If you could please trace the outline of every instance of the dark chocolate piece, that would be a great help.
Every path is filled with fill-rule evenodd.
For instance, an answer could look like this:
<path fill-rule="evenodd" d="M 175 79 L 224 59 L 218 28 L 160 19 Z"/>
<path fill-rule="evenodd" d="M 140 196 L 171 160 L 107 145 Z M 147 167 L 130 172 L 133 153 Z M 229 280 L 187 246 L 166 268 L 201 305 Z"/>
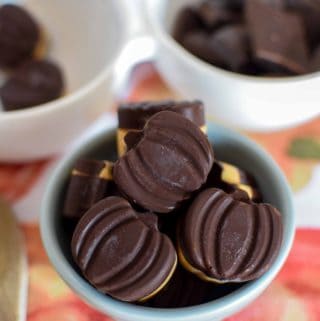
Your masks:
<path fill-rule="evenodd" d="M 177 15 L 174 25 L 173 30 L 173 36 L 176 40 L 180 42 L 183 36 L 187 33 L 194 30 L 200 29 L 204 26 L 199 15 L 196 9 L 196 8 L 189 6 L 182 8 Z"/>
<path fill-rule="evenodd" d="M 105 161 L 92 160 L 86 159 L 79 159 L 76 163 L 72 172 L 66 195 L 63 212 L 65 217 L 78 219 L 90 208 L 96 203 L 108 195 L 114 195 L 115 187 L 112 178 L 112 171 L 113 163 Z"/>
<path fill-rule="evenodd" d="M 145 300 L 154 295 L 164 287 L 173 275 L 177 261 L 175 248 L 169 239 L 155 229 L 150 228 L 139 219 L 138 215 L 124 198 L 116 197 L 108 197 L 95 205 L 82 217 L 75 230 L 72 240 L 72 251 L 73 257 L 86 279 L 100 291 L 120 300 L 130 302 Z"/>
<path fill-rule="evenodd" d="M 172 111 L 180 114 L 184 116 L 193 122 L 200 127 L 205 125 L 204 107 L 202 102 L 197 100 L 193 101 L 178 101 L 166 100 L 164 101 L 145 102 L 141 102 L 125 103 L 120 105 L 118 111 L 118 116 L 119 128 L 141 130 L 144 126 L 149 118 L 161 111 Z"/>
<path fill-rule="evenodd" d="M 273 7 L 277 9 L 283 10 L 286 9 L 287 3 L 288 0 L 256 0 L 259 1 L 265 4 Z"/>
<path fill-rule="evenodd" d="M 19 67 L 9 78 L 5 83 L 0 90 L 0 94 L 3 106 L 7 111 L 32 107 L 43 104 L 58 98 L 62 95 L 64 86 L 62 73 L 58 66 L 49 61 L 41 60 L 34 60 L 26 63 Z"/>
<path fill-rule="evenodd" d="M 223 283 L 228 282 L 244 282 L 258 278 L 269 269 L 277 256 L 282 242 L 283 227 L 281 215 L 278 210 L 269 204 L 258 204 L 239 202 L 221 190 L 215 189 L 207 189 L 200 193 L 193 202 L 179 226 L 178 244 L 179 259 L 185 268 L 196 274 L 201 278 L 213 282 Z"/>
<path fill-rule="evenodd" d="M 218 61 L 220 61 L 229 69 L 233 71 L 238 71 L 242 68 L 249 63 L 249 51 L 248 34 L 246 28 L 242 25 L 229 25 L 221 28 L 210 36 L 208 40 L 208 44 L 213 52 L 215 53 L 215 57 L 218 57 Z"/>
<path fill-rule="evenodd" d="M 211 35 L 203 31 L 196 31 L 188 34 L 182 39 L 182 44 L 185 48 L 198 57 L 209 63 L 229 70 L 238 71 L 245 67 L 249 62 L 249 56 L 248 37 L 246 29 L 241 25 L 227 25 L 219 29 Z"/>
<path fill-rule="evenodd" d="M 224 191 L 226 192 L 234 199 L 238 201 L 249 203 L 250 201 L 249 195 L 245 191 L 235 187 L 234 187 L 228 191 Z"/>
<path fill-rule="evenodd" d="M 163 111 L 153 116 L 146 124 L 143 131 L 143 137 L 137 146 L 133 148 L 117 161 L 115 164 L 113 173 L 115 182 L 119 190 L 133 202 L 150 211 L 161 213 L 167 213 L 173 210 L 184 200 L 188 199 L 192 192 L 200 188 L 205 182 L 214 160 L 213 150 L 206 136 L 194 123 L 177 113 L 168 111 Z"/>
<path fill-rule="evenodd" d="M 222 284 L 224 285 L 213 284 L 202 280 L 186 270 L 179 264 L 172 278 L 168 284 L 160 293 L 145 304 L 146 306 L 156 308 L 180 308 L 194 306 L 209 302 L 227 295 L 241 287 L 241 284 Z"/>
<path fill-rule="evenodd" d="M 320 71 L 320 45 L 316 48 L 312 55 L 309 68 L 310 72 L 313 72 Z"/>
<path fill-rule="evenodd" d="M 222 8 L 234 11 L 238 11 L 242 10 L 243 6 L 244 6 L 245 0 L 208 0 L 205 2 L 210 2 L 214 4 L 215 6 L 219 6 Z"/>
<path fill-rule="evenodd" d="M 197 30 L 188 33 L 181 39 L 181 45 L 191 53 L 206 62 L 221 68 L 226 68 L 223 62 L 212 47 L 209 42 L 209 33 L 204 30 Z"/>
<path fill-rule="evenodd" d="M 308 52 L 303 23 L 300 17 L 295 14 L 278 10 L 258 0 L 246 0 L 246 18 L 251 38 L 254 58 L 258 61 L 263 61 L 268 62 L 289 70 L 294 73 L 299 74 L 304 74 L 307 70 Z"/>
<path fill-rule="evenodd" d="M 40 36 L 39 28 L 37 24 L 28 12 L 21 7 L 11 4 L 7 4 L 0 7 L 0 67 L 13 67 L 30 58 L 33 54 L 39 40 Z"/>
<path fill-rule="evenodd" d="M 319 44 L 320 40 L 320 2 L 317 0 L 287 0 L 287 8 L 291 11 L 296 13 L 303 18 L 304 25 L 306 29 L 306 34 L 311 48 L 315 47 Z"/>
<path fill-rule="evenodd" d="M 221 2 L 207 0 L 201 3 L 198 8 L 199 15 L 206 26 L 209 30 L 212 30 L 222 26 L 228 23 L 232 23 L 239 22 L 241 19 L 239 15 L 232 11 L 221 5 Z"/>
<path fill-rule="evenodd" d="M 144 213 L 139 213 L 138 216 L 140 220 L 150 228 L 157 230 L 159 230 L 159 223 L 158 216 L 155 214 L 151 212 L 146 212 Z"/>
<path fill-rule="evenodd" d="M 129 131 L 124 138 L 125 146 L 126 144 L 126 149 L 127 151 L 136 146 L 143 136 L 143 131 Z"/>
<path fill-rule="evenodd" d="M 217 286 L 211 284 L 203 281 L 198 278 L 191 273 L 187 271 L 179 264 L 172 278 L 166 287 L 156 296 L 146 303 L 147 307 L 162 308 L 179 308 L 198 305 L 204 303 L 208 298 L 212 297 L 212 293 L 216 292 Z"/>

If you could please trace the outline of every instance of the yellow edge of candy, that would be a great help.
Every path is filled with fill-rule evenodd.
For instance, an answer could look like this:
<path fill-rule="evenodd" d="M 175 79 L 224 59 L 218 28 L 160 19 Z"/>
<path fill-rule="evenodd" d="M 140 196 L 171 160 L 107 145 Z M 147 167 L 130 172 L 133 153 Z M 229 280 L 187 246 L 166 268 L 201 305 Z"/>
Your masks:
<path fill-rule="evenodd" d="M 234 166 L 230 164 L 223 162 L 219 162 L 221 165 L 223 169 L 222 171 L 222 175 L 221 179 L 226 182 L 230 184 L 241 184 L 241 178 L 239 170 Z"/>
<path fill-rule="evenodd" d="M 154 291 L 150 294 L 139 300 L 139 302 L 143 303 L 147 301 L 153 297 L 161 291 L 168 283 L 172 277 L 176 269 L 178 261 L 177 257 L 176 257 L 174 265 L 172 269 L 167 277 L 163 283 Z"/>
<path fill-rule="evenodd" d="M 182 250 L 180 245 L 178 241 L 178 253 L 179 261 L 185 269 L 192 273 L 193 274 L 197 275 L 199 278 L 205 281 L 218 284 L 223 284 L 228 282 L 225 281 L 220 281 L 216 279 L 212 278 L 211 278 L 206 275 L 201 271 L 193 267 L 188 261 L 185 257 Z"/>

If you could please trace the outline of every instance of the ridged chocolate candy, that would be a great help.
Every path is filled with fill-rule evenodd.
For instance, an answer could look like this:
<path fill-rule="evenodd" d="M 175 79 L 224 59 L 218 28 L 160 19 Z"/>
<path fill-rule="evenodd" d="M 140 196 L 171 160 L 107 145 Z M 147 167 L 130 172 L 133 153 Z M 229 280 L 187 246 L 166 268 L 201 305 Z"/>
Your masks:
<path fill-rule="evenodd" d="M 79 159 L 76 163 L 72 171 L 66 195 L 63 212 L 65 217 L 78 219 L 92 206 L 104 197 L 113 195 L 115 191 L 115 187 L 112 178 L 112 173 L 113 163 L 107 161 L 103 161 L 87 159 Z"/>
<path fill-rule="evenodd" d="M 166 100 L 162 101 L 157 101 L 151 102 L 147 101 L 143 102 L 134 102 L 121 104 L 118 110 L 118 118 L 119 128 L 117 134 L 118 153 L 121 157 L 124 153 L 135 145 L 135 141 L 128 139 L 124 142 L 124 138 L 128 133 L 139 134 L 139 131 L 142 130 L 148 120 L 157 113 L 163 111 L 172 111 L 180 114 L 192 121 L 197 125 L 206 133 L 205 118 L 204 107 L 202 102 L 198 100 L 192 101 L 181 101 Z"/>
<path fill-rule="evenodd" d="M 115 163 L 113 174 L 118 189 L 132 201 L 144 208 L 151 211 L 161 213 L 167 213 L 173 210 L 184 200 L 189 198 L 192 192 L 198 190 L 205 182 L 214 160 L 213 150 L 206 136 L 194 123 L 182 116 L 173 112 L 165 111 L 156 114 L 147 123 L 143 131 L 143 137 L 138 144 Z"/>
<path fill-rule="evenodd" d="M 125 199 L 118 197 L 109 197 L 102 200 L 92 207 L 80 220 L 75 230 L 72 241 L 72 253 L 75 261 L 87 280 L 100 291 L 120 300 L 130 302 L 148 300 L 164 287 L 173 275 L 177 261 L 175 249 L 169 238 L 153 228 L 148 227 L 138 216 L 131 206 Z"/>
<path fill-rule="evenodd" d="M 281 215 L 277 209 L 268 204 L 250 204 L 238 201 L 221 190 L 217 189 L 207 189 L 200 193 L 193 202 L 179 226 L 178 244 L 179 259 L 186 269 L 196 274 L 201 278 L 208 281 L 221 283 L 232 282 L 244 282 L 258 278 L 268 270 L 277 256 L 281 245 L 283 228 Z"/>

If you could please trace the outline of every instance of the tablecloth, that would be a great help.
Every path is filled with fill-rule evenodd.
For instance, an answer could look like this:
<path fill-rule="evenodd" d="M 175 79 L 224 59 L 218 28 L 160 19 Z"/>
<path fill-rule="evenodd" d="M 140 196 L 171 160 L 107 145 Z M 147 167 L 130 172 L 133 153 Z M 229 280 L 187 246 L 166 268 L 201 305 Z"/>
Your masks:
<path fill-rule="evenodd" d="M 244 310 L 228 319 L 234 321 L 266 320 L 271 321 L 313 321 L 320 320 L 320 117 L 296 128 L 273 133 L 244 133 L 260 144 L 270 152 L 285 173 L 294 192 L 294 201 L 297 214 L 298 228 L 293 248 L 285 265 L 275 280 L 263 294 L 253 303 Z M 41 198 L 47 181 L 53 168 L 62 155 L 58 155 L 52 158 L 27 164 L 0 164 L 0 195 L 10 202 L 18 218 L 20 226 L 24 236 L 27 251 L 29 283 L 27 321 L 107 321 L 111 319 L 94 310 L 78 298 L 59 277 L 49 262 L 42 245 L 40 237 L 38 221 Z M 135 67 L 130 77 L 131 81 L 118 99 L 132 100 L 155 99 L 178 97 L 164 83 L 156 72 L 152 64 L 148 63 Z M 115 106 L 112 113 L 104 115 L 99 122 L 111 125 L 115 123 Z"/>

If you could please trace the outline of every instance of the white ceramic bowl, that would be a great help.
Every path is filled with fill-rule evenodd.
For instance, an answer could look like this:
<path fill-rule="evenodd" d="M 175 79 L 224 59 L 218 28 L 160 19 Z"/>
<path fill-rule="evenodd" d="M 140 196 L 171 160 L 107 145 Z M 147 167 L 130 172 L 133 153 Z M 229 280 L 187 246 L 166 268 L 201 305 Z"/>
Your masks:
<path fill-rule="evenodd" d="M 120 0 L 110 0 L 106 1 L 96 0 L 86 1 L 70 0 L 66 1 L 62 0 L 27 0 L 22 2 L 43 26 L 49 41 L 49 57 L 58 62 L 65 74 L 67 87 L 65 96 L 46 104 L 31 108 L 12 112 L 0 112 L 0 161 L 24 161 L 45 157 L 61 151 L 98 117 L 102 112 L 106 111 L 111 107 L 113 66 L 127 38 L 127 31 L 125 27 L 125 11 L 119 5 Z"/>
<path fill-rule="evenodd" d="M 245 129 L 261 131 L 275 130 L 296 125 L 320 114 L 320 72 L 303 76 L 283 78 L 266 78 L 241 75 L 223 70 L 207 64 L 188 52 L 173 39 L 170 34 L 175 17 L 179 9 L 185 5 L 199 2 L 199 0 L 145 0 L 146 16 L 151 32 L 157 43 L 156 60 L 158 69 L 168 83 L 185 97 L 190 98 L 200 98 L 205 102 L 208 114 L 224 124 Z"/>

